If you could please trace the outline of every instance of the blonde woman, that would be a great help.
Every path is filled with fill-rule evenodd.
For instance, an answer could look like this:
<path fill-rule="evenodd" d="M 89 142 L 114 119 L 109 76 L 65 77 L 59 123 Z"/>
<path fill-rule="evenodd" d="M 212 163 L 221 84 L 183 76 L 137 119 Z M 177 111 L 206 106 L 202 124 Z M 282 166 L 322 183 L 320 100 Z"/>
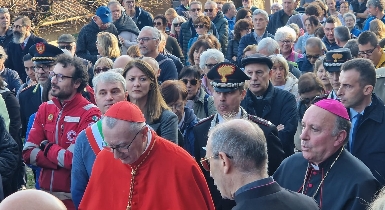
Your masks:
<path fill-rule="evenodd" d="M 96 44 L 98 52 L 101 57 L 107 57 L 113 60 L 120 56 L 120 51 L 117 37 L 113 34 L 108 32 L 99 32 L 97 36 L 97 39 Z"/>
<path fill-rule="evenodd" d="M 166 10 L 165 15 L 165 16 L 167 20 L 167 24 L 166 31 L 170 31 L 171 29 L 173 20 L 178 16 L 178 15 L 175 9 L 174 8 L 170 8 Z"/>
<path fill-rule="evenodd" d="M 100 73 L 105 72 L 111 69 L 112 69 L 113 65 L 113 61 L 109 58 L 105 57 L 101 57 L 95 62 L 94 69 L 94 76 L 98 75 Z"/>
<path fill-rule="evenodd" d="M 172 22 L 171 28 L 170 35 L 171 36 L 177 39 L 178 41 L 179 44 L 180 42 L 179 37 L 182 23 L 186 22 L 186 20 L 181 16 L 177 16 Z"/>
<path fill-rule="evenodd" d="M 273 62 L 273 65 L 270 79 L 273 85 L 278 88 L 285 90 L 293 94 L 298 102 L 299 99 L 298 90 L 298 80 L 293 74 L 289 72 L 289 66 L 286 60 L 283 56 L 279 55 L 271 55 L 270 57 Z"/>

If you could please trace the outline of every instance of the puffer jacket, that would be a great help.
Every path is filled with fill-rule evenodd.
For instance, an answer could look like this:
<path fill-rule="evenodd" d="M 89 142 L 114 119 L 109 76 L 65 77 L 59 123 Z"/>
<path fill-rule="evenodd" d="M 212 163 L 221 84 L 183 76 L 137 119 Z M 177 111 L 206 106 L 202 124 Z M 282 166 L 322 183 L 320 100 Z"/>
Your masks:
<path fill-rule="evenodd" d="M 183 136 L 184 140 L 184 148 L 189 154 L 193 156 L 195 154 L 194 151 L 194 142 L 195 140 L 193 132 L 193 127 L 198 123 L 198 119 L 193 110 L 187 107 L 185 107 L 184 110 L 184 115 L 185 113 L 184 120 L 184 121 L 182 125 L 179 129 L 181 132 Z"/>
<path fill-rule="evenodd" d="M 226 56 L 225 58 L 231 62 L 235 64 L 237 64 L 237 59 L 233 60 L 234 55 L 236 58 L 238 53 L 239 40 L 236 40 L 234 39 L 229 41 L 227 51 Z"/>
<path fill-rule="evenodd" d="M 226 54 L 227 50 L 229 32 L 228 22 L 221 11 L 218 11 L 216 17 L 211 21 L 214 23 L 217 30 L 219 36 L 217 36 L 218 39 L 221 45 L 223 55 L 224 54 Z"/>

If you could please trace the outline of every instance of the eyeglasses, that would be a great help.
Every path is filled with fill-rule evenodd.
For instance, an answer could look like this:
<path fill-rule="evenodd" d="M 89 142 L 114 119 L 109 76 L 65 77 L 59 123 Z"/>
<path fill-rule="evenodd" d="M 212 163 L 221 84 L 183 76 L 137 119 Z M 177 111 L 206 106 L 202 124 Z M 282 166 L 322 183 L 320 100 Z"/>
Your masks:
<path fill-rule="evenodd" d="M 46 72 L 47 71 L 49 71 L 53 65 L 42 65 L 40 66 L 34 66 L 34 70 L 35 72 L 39 70 L 40 69 L 41 69 Z"/>
<path fill-rule="evenodd" d="M 199 8 L 193 8 L 195 9 L 190 9 L 191 12 L 195 12 L 198 11 L 198 12 L 202 10 Z"/>
<path fill-rule="evenodd" d="M 213 12 L 213 9 L 204 9 L 204 12 Z"/>
<path fill-rule="evenodd" d="M 111 69 L 107 67 L 102 67 L 104 68 L 100 67 L 98 67 L 94 69 L 94 74 L 99 74 L 101 72 L 106 72 Z"/>
<path fill-rule="evenodd" d="M 142 131 L 145 126 L 145 124 L 136 134 L 129 144 L 128 146 L 120 146 L 118 145 L 114 147 L 115 146 L 105 146 L 104 148 L 108 150 L 113 153 L 114 153 L 115 150 L 120 153 L 128 152 L 129 150 L 129 148 L 133 142 L 136 138 L 138 134 Z"/>
<path fill-rule="evenodd" d="M 205 66 L 209 69 L 210 69 L 219 63 L 214 63 L 216 64 L 205 64 Z"/>
<path fill-rule="evenodd" d="M 175 110 L 179 111 L 183 109 L 183 103 L 176 103 L 172 105 L 168 105 L 170 108 Z"/>
<path fill-rule="evenodd" d="M 371 56 L 373 52 L 376 48 L 375 46 L 372 50 L 363 51 L 359 51 L 358 54 L 360 57 L 364 58 L 364 55 Z"/>
<path fill-rule="evenodd" d="M 220 153 L 217 153 L 212 156 L 207 158 L 202 158 L 200 161 L 200 162 L 202 166 L 206 171 L 210 171 L 210 164 L 209 160 L 212 158 L 218 158 L 219 154 Z M 225 155 L 230 159 L 234 158 L 233 157 L 227 154 Z"/>
<path fill-rule="evenodd" d="M 161 26 L 163 24 L 160 22 L 153 22 L 153 26 Z"/>
<path fill-rule="evenodd" d="M 181 26 L 183 22 L 179 22 L 181 23 L 175 23 L 173 24 L 175 28 L 176 27 Z"/>
<path fill-rule="evenodd" d="M 59 81 L 57 82 L 62 82 L 63 80 L 63 78 L 74 78 L 71 76 L 66 76 L 59 73 L 57 75 L 55 72 L 51 71 L 49 74 L 50 78 L 57 77 L 55 78 Z"/>
<path fill-rule="evenodd" d="M 291 44 L 293 42 L 290 40 L 281 40 L 279 41 L 285 44 Z"/>
<path fill-rule="evenodd" d="M 66 49 L 70 51 L 72 50 L 72 46 L 70 45 L 59 45 L 58 47 L 61 49 Z"/>
<path fill-rule="evenodd" d="M 198 27 L 202 29 L 202 27 L 203 29 L 205 25 L 203 24 L 196 24 L 195 23 L 194 28 L 198 28 Z"/>
<path fill-rule="evenodd" d="M 194 86 L 197 85 L 198 81 L 198 79 L 193 79 L 191 80 L 185 79 L 180 80 L 187 85 L 190 81 L 190 84 Z"/>
<path fill-rule="evenodd" d="M 306 54 L 307 59 L 309 60 L 313 59 L 317 59 L 322 55 L 310 55 Z"/>
<path fill-rule="evenodd" d="M 144 42 L 148 42 L 150 40 L 156 40 L 157 38 L 143 37 L 142 38 L 138 38 L 136 39 L 138 43 L 143 41 Z"/>

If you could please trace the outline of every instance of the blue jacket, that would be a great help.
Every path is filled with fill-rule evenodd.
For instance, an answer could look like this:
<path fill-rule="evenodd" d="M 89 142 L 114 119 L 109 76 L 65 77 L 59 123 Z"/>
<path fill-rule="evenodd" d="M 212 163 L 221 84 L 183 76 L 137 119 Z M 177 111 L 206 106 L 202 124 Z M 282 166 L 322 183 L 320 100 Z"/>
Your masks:
<path fill-rule="evenodd" d="M 255 33 L 253 32 L 248 34 L 247 34 L 242 37 L 239 42 L 237 58 L 238 64 L 240 68 L 241 66 L 241 59 L 243 54 L 243 50 L 249 45 L 258 44 L 258 43 L 254 36 Z M 274 36 L 266 31 L 263 36 L 263 38 L 270 37 L 274 39 Z"/>
<path fill-rule="evenodd" d="M 352 35 L 353 35 L 358 38 L 358 36 L 363 32 L 360 30 L 355 26 L 356 27 L 353 27 L 351 31 L 350 31 Z"/>
<path fill-rule="evenodd" d="M 198 119 L 194 113 L 195 112 L 191 109 L 187 107 L 184 107 L 184 114 L 185 112 L 184 122 L 182 126 L 179 129 L 183 135 L 184 139 L 184 148 L 190 155 L 194 156 L 194 142 L 195 140 L 193 132 L 193 127 L 198 123 Z"/>
<path fill-rule="evenodd" d="M 139 7 L 135 7 L 135 17 L 133 19 L 140 31 L 144 26 L 153 26 L 153 21 L 152 16 L 148 12 L 143 9 Z"/>
<path fill-rule="evenodd" d="M 39 182 L 38 182 L 40 175 L 41 168 L 37 166 L 31 165 L 29 165 L 27 166 L 34 170 L 35 170 L 35 187 L 36 189 L 40 189 Z M 35 113 L 31 115 L 28 122 L 26 134 L 26 138 L 24 139 L 28 139 L 28 136 L 31 129 L 33 125 L 35 118 L 36 113 Z"/>
<path fill-rule="evenodd" d="M 368 31 L 370 26 L 370 22 L 375 19 L 377 18 L 374 16 L 370 16 L 366 21 L 362 31 Z M 381 19 L 381 20 L 385 25 L 385 14 Z"/>
<path fill-rule="evenodd" d="M 311 64 L 307 58 L 306 54 L 304 54 L 304 57 L 297 60 L 298 68 L 302 73 L 311 72 L 313 72 L 313 68 L 314 68 L 312 64 Z"/>
<path fill-rule="evenodd" d="M 325 44 L 328 51 L 336 49 L 337 49 L 341 48 L 335 43 L 337 42 L 331 43 L 330 43 L 326 37 L 325 35 L 322 39 L 323 43 Z"/>
<path fill-rule="evenodd" d="M 178 15 L 184 17 L 186 19 L 188 19 L 188 15 L 187 15 L 184 13 L 189 11 L 189 9 L 188 9 L 183 5 L 182 4 L 177 7 L 175 9 Z"/>
<path fill-rule="evenodd" d="M 223 54 L 226 54 L 228 42 L 229 31 L 228 22 L 221 11 L 218 11 L 216 16 L 212 21 L 212 23 L 214 23 L 218 33 L 218 35 L 217 37 L 221 45 L 222 50 L 221 50 Z"/>
<path fill-rule="evenodd" d="M 371 105 L 365 108 L 363 117 L 361 117 L 356 133 L 356 137 L 353 146 L 353 148 L 349 148 L 349 143 L 347 146 L 350 153 L 359 159 L 369 168 L 376 179 L 380 182 L 382 186 L 385 186 L 385 143 L 384 139 L 385 121 L 385 109 L 383 101 L 374 94 L 372 94 L 372 101 Z"/>
<path fill-rule="evenodd" d="M 7 84 L 7 88 L 14 93 L 16 93 L 20 88 L 22 84 L 22 82 L 20 78 L 18 73 L 14 70 L 7 68 L 5 68 L 3 72 L 0 75 L 4 80 Z"/>
<path fill-rule="evenodd" d="M 278 136 L 281 141 L 284 150 L 287 157 L 294 153 L 294 136 L 297 129 L 298 120 L 298 116 L 297 105 L 294 95 L 287 91 L 274 87 L 270 81 L 269 85 L 264 95 L 265 95 L 263 99 L 257 100 L 254 94 L 248 89 L 247 92 L 246 97 L 242 100 L 241 105 L 246 111 L 248 114 L 257 116 L 270 121 L 276 126 L 280 124 L 284 125 L 284 129 L 278 132 Z"/>
<path fill-rule="evenodd" d="M 167 80 L 173 80 L 178 79 L 178 73 L 175 65 L 172 59 L 171 59 L 160 53 L 159 53 L 157 57 L 155 59 L 159 64 L 159 68 L 161 69 L 160 76 L 158 77 L 158 81 L 160 82 L 163 82 Z"/>

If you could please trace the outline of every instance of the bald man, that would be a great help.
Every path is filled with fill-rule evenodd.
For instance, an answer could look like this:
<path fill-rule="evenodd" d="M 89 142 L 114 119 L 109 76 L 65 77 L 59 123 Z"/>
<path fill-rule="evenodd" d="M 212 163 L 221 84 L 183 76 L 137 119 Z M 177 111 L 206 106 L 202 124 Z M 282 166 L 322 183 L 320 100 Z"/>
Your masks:
<path fill-rule="evenodd" d="M 120 68 L 124 69 L 127 64 L 134 59 L 128 55 L 122 55 L 117 58 L 116 59 L 113 64 L 113 68 Z"/>
<path fill-rule="evenodd" d="M 317 37 L 311 37 L 306 41 L 306 45 L 305 47 L 306 51 L 304 57 L 297 60 L 298 67 L 301 72 L 304 73 L 309 72 L 313 72 L 313 67 L 316 60 L 323 55 L 324 55 L 327 50 L 325 45 L 322 41 L 322 40 Z"/>
<path fill-rule="evenodd" d="M 24 209 L 33 210 L 68 210 L 65 206 L 59 199 L 52 195 L 46 192 L 40 190 L 31 189 L 19 191 L 9 196 L 3 200 L 0 204 L 0 210 L 26 210 Z"/>

